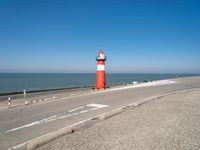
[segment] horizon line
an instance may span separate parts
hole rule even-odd
[[[0,72],[0,74],[96,74],[96,72]],[[106,74],[200,74],[200,73],[196,73],[192,72],[191,73],[185,72],[172,72],[174,73],[170,72],[106,72]]]

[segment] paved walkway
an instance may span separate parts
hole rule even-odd
[[[173,150],[177,149],[184,150],[199,150],[200,148],[200,90],[195,90],[197,91],[192,91],[168,96],[145,104],[138,107],[132,108],[118,115],[103,121],[97,123],[91,126],[76,132],[70,135],[65,136],[37,149],[39,150],[69,150],[67,149],[74,150],[113,150],[132,149],[141,150],[163,150],[161,149]]]

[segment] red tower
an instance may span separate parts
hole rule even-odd
[[[106,83],[106,78],[105,69],[105,65],[106,57],[104,56],[104,52],[101,50],[100,50],[97,57],[96,58],[97,62],[97,66],[96,81],[96,88],[97,90],[104,89],[105,89]]]

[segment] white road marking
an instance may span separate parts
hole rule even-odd
[[[79,113],[85,113],[89,111],[90,110],[84,110]]]
[[[100,108],[98,109],[108,107],[110,105],[97,104],[91,103],[93,104],[89,104],[85,106]]]
[[[78,115],[80,113],[74,113],[70,116]]]
[[[7,133],[18,130],[29,127],[39,124],[39,121],[34,122],[29,124],[26,124],[26,125],[15,128],[8,130],[5,132]]]
[[[24,143],[11,147],[13,148],[8,148],[8,150],[16,150],[26,145],[27,144],[29,143],[24,142]],[[85,120],[83,120],[81,121],[68,126],[65,127],[72,127],[86,122],[92,119],[93,118],[89,118]]]
[[[71,112],[76,111],[80,109],[84,108],[84,106],[80,106],[80,107],[73,109],[72,109],[67,112]]]
[[[72,114],[70,114],[65,116],[61,116],[57,119],[61,119],[66,118],[72,116]]]
[[[51,100],[56,98],[54,95],[53,97],[43,99],[45,100],[43,101],[46,101]]]
[[[101,108],[91,108],[90,111],[99,109]]]
[[[56,115],[43,119],[39,121],[38,120],[39,124],[42,123],[48,122],[48,121],[53,119],[57,117],[57,115]]]
[[[28,143],[23,143],[18,145],[11,147],[13,148],[8,148],[8,150],[16,150],[26,145]]]
[[[19,130],[25,128],[26,128],[37,125],[46,123],[60,119],[66,118],[69,117],[74,116],[85,113],[95,110],[107,107],[109,107],[109,105],[97,104],[92,103],[92,104],[85,105],[87,106],[84,108],[88,107],[94,107],[90,109],[83,110],[79,112],[69,114],[65,114],[61,115],[61,114],[56,115],[46,118],[45,118],[41,120],[36,121],[22,126],[8,130],[4,133],[7,133]],[[83,109],[84,107],[85,106],[80,106],[80,107],[70,110],[67,112],[72,112],[76,111],[80,109]]]
[[[56,115],[49,117],[38,121],[27,124],[19,127],[8,130],[5,132],[7,133],[18,130],[29,127],[40,124],[45,123],[50,121],[48,120],[52,120],[50,119],[54,118],[58,116]]]
[[[56,120],[58,118],[51,118],[53,119],[49,119],[43,122],[44,123],[50,122]]]

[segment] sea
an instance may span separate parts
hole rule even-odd
[[[10,93],[16,93],[23,92],[24,89],[28,92],[32,92],[50,90],[59,89],[76,88],[91,87],[95,87],[96,74],[90,73],[0,73],[0,95],[2,95]],[[107,73],[106,76],[107,86],[115,85],[120,84],[130,84],[136,81],[137,83],[157,80],[174,78],[190,76],[194,76],[197,74],[152,74],[154,73],[149,74],[145,74],[137,73],[133,74],[129,73],[127,74],[123,73]]]

